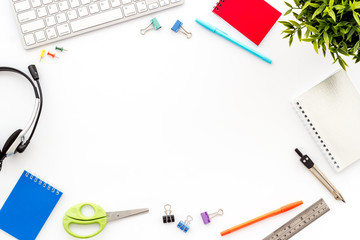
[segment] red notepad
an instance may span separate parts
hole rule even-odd
[[[279,18],[281,15],[281,13],[263,0],[220,0],[217,4],[213,11],[213,12],[219,16],[231,25],[257,45],[259,45],[264,38]]]

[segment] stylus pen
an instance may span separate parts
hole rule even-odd
[[[226,39],[231,42],[247,51],[260,58],[266,62],[270,64],[272,63],[272,60],[258,52],[243,44],[229,36],[228,34],[209,24],[201,20],[197,19],[196,18],[196,22],[205,28],[218,35]]]

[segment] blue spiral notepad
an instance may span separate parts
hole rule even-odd
[[[8,198],[4,204],[0,211],[0,229],[1,229],[19,240],[34,240],[37,236],[53,210],[62,195],[62,193],[45,182],[28,172],[24,171]]]

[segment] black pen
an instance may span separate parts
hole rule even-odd
[[[344,202],[345,202],[344,198],[342,196],[339,191],[335,188],[325,176],[316,166],[310,158],[307,155],[303,155],[296,147],[295,152],[301,157],[300,160],[313,174],[332,194],[336,200],[341,200]]]

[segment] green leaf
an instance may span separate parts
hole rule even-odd
[[[330,42],[329,37],[327,32],[324,32],[323,35],[324,40],[327,46],[329,47]]]
[[[344,63],[344,62],[339,60],[339,63],[344,70],[346,71],[346,67]]]
[[[299,28],[301,27],[300,24],[295,21],[291,20],[289,20],[290,23],[296,27]]]
[[[346,7],[343,5],[336,5],[333,7],[337,10],[344,10]]]
[[[347,37],[346,41],[349,41],[352,37],[356,30],[356,28],[352,28],[350,32],[347,34]]]
[[[360,20],[357,12],[353,12],[353,16],[358,25],[360,26]]]
[[[285,16],[291,13],[292,11],[292,9],[290,9],[283,15]]]
[[[305,25],[307,28],[308,29],[312,32],[318,34],[319,34],[319,32],[315,27],[305,24]]]
[[[336,21],[336,16],[333,10],[331,8],[329,11],[329,15],[334,21],[335,23]]]
[[[294,1],[297,7],[298,6],[299,8],[300,2],[299,4],[299,0],[294,0]]]
[[[288,34],[284,36],[283,39],[287,38],[288,37],[292,35],[290,34]]]
[[[293,34],[294,32],[294,30],[286,29],[288,30],[285,30],[281,33]]]
[[[299,28],[297,31],[297,33],[299,41],[301,41],[302,35],[302,30]]]
[[[360,2],[353,2],[354,10],[359,9],[360,9]]]
[[[338,57],[338,61],[342,68],[346,71],[346,66],[348,66],[344,60],[340,57]]]
[[[291,36],[289,40],[289,48],[292,44],[293,40],[293,36]]]
[[[322,44],[322,49],[324,57],[326,57],[326,45],[324,44]]]
[[[360,47],[360,39],[355,45],[352,51],[353,54],[357,54],[356,53]]]
[[[291,23],[286,21],[277,21],[282,24],[286,27],[290,28],[293,27]]]
[[[313,42],[314,40],[315,39],[308,38],[305,38],[301,39],[301,41],[308,42]]]
[[[293,8],[292,5],[287,2],[284,3],[288,6],[288,7]]]
[[[316,3],[312,3],[310,2],[309,4],[311,7],[318,8],[320,5]]]
[[[316,10],[312,16],[312,20],[313,19],[318,15],[321,13],[322,13],[326,6],[326,4],[323,4],[322,6],[317,9]]]
[[[329,3],[329,8],[331,9],[333,7],[334,1],[335,0],[330,0]]]
[[[302,9],[302,11],[303,11],[309,6],[311,2],[309,1],[307,1],[304,5]]]
[[[317,54],[319,53],[318,50],[318,45],[316,41],[313,41],[312,43]]]

